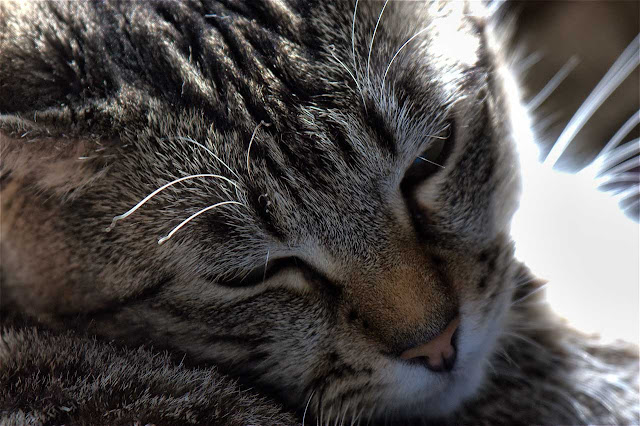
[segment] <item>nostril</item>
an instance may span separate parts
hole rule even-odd
[[[447,354],[441,354],[440,360],[436,359],[426,358],[426,365],[429,370],[436,372],[447,372],[452,370],[455,364],[457,354],[458,353],[454,350]]]
[[[433,371],[451,371],[455,363],[456,355],[456,345],[457,331],[460,320],[458,316],[449,323],[443,332],[428,342],[413,348],[407,350],[401,354],[401,359],[410,360],[416,358],[422,358],[426,359],[426,367]]]

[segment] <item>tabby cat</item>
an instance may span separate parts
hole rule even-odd
[[[96,336],[130,347],[141,345],[166,350],[189,365],[210,366],[283,405],[303,423],[444,421],[459,422],[631,422],[638,417],[636,375],[617,377],[607,362],[635,364],[637,354],[592,348],[554,319],[534,292],[540,284],[515,258],[509,223],[520,195],[516,143],[529,143],[526,129],[517,128],[521,114],[517,92],[504,65],[498,42],[479,3],[267,0],[118,2],[0,3],[0,87],[2,311],[40,328]],[[609,378],[570,379],[594,355],[602,354],[597,369]],[[134,414],[119,421],[148,421]],[[55,416],[56,423],[81,421]],[[99,415],[83,422],[107,421]]]

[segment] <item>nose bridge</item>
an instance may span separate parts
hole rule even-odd
[[[352,282],[353,288],[350,302],[360,315],[370,326],[370,331],[386,344],[396,349],[422,343],[425,339],[434,337],[441,333],[457,313],[457,304],[455,295],[444,274],[424,255],[405,253],[386,265],[383,270],[375,274],[361,276]]]

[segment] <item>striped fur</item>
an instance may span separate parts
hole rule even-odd
[[[0,3],[0,140],[2,144],[2,306],[22,312],[55,329],[71,328],[131,345],[148,344],[186,355],[191,362],[210,365],[277,399],[295,412],[326,421],[341,418],[367,420],[426,418],[450,415],[479,393],[488,373],[487,366],[510,316],[519,266],[514,260],[508,228],[519,190],[511,117],[517,100],[504,89],[504,71],[483,17],[465,3],[375,2],[246,0],[189,2],[120,2]],[[461,315],[456,369],[444,375],[399,359],[401,352],[434,338],[455,315]],[[413,182],[404,178],[414,161],[443,136],[451,152],[442,168],[430,178]],[[189,177],[162,190],[130,215],[113,221],[159,187]]]

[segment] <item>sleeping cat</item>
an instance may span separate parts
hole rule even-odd
[[[630,422],[638,415],[632,390],[607,402],[611,389],[633,387],[634,376],[594,383],[570,384],[572,372],[589,353],[634,364],[636,354],[592,348],[554,319],[534,293],[540,284],[515,257],[509,228],[519,194],[516,124],[520,114],[518,96],[480,6],[472,2],[230,1],[206,2],[122,2],[4,3],[0,5],[0,139],[2,150],[2,310],[49,329],[97,336],[131,347],[145,344],[168,351],[192,365],[211,366],[284,405],[304,422],[405,422],[447,418],[453,422]]]

